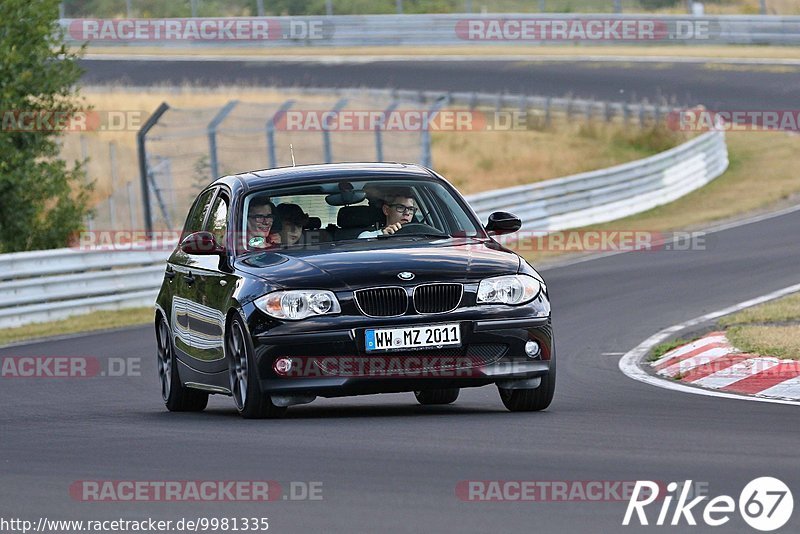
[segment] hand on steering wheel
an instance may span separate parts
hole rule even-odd
[[[393,224],[386,227],[381,232],[385,235],[391,235],[398,231],[402,228],[402,223],[398,222],[398,223]]]

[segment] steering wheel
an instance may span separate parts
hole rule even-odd
[[[422,223],[407,223],[394,233],[393,235],[413,234],[441,234],[442,237],[448,237],[445,233],[435,227]]]

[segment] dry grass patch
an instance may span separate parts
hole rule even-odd
[[[800,359],[800,325],[779,326],[761,325],[748,325],[746,326],[734,326],[727,331],[727,337],[735,347],[745,352],[785,359]]]
[[[800,321],[800,294],[794,294],[780,299],[747,309],[741,311],[723,318],[718,321],[721,326],[725,326],[760,323],[778,323],[792,321]]]
[[[13,328],[0,329],[0,345],[40,338],[77,333],[111,329],[150,323],[153,322],[154,313],[152,307],[143,307],[119,310],[101,311],[75,316],[62,320],[52,322],[31,324]]]

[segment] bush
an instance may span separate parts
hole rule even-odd
[[[63,43],[63,34],[57,23],[59,0],[1,0],[0,5],[0,99],[2,103],[2,127],[0,131],[0,252],[66,247],[71,236],[82,229],[82,222],[87,214],[88,187],[81,166],[77,162],[71,170],[65,162],[58,159],[59,149],[58,138],[61,133],[56,128],[24,127],[17,120],[21,111],[36,117],[44,117],[50,114],[68,116],[78,111],[80,102],[76,86],[81,74],[76,62],[78,55],[67,50]]]

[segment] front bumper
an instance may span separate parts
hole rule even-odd
[[[343,326],[347,328],[301,332],[296,331],[286,332],[278,327],[259,331],[259,325],[252,325],[256,361],[262,391],[275,395],[315,396],[332,397],[459,387],[476,387],[498,382],[536,378],[548,374],[554,357],[550,317],[515,317],[486,319],[455,314],[443,316],[404,317],[402,321],[359,319]],[[462,348],[458,349],[396,351],[376,353],[366,353],[364,331],[368,328],[443,324],[459,323],[461,331]],[[289,358],[298,363],[298,372],[282,376],[275,372],[273,365],[277,358]],[[527,357],[524,350],[525,343],[533,340],[539,344],[542,353],[536,358]]]

